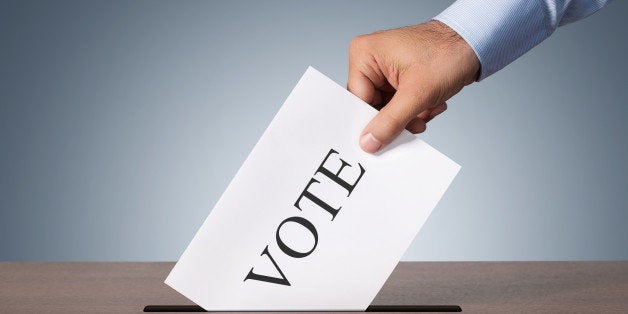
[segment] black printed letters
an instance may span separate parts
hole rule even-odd
[[[285,285],[290,286],[289,282],[270,254],[268,250],[268,244],[262,252],[261,256],[267,255],[277,271],[278,271],[282,279],[278,278],[264,275],[256,274],[254,273],[252,268],[245,278],[244,281],[248,279],[263,281],[275,284]]]
[[[277,227],[275,240],[281,252],[293,258],[304,258],[310,255],[316,248],[318,244],[318,233],[315,226],[308,220],[302,217],[297,216],[293,216],[282,221]],[[335,172],[325,167],[325,163],[334,155],[340,154],[331,148],[313,175],[322,174],[347,192],[347,197],[349,197],[361,179],[365,172],[364,167],[358,162],[359,174],[354,182],[350,183],[340,177],[342,172],[347,167],[352,168],[350,164],[336,155],[341,164],[339,168]],[[314,242],[312,246],[309,250],[302,252],[290,247],[280,235],[280,231],[284,225],[289,223],[298,224],[313,236]],[[334,220],[342,207],[335,208],[324,201],[324,197],[310,192],[310,187],[314,184],[323,184],[314,177],[309,180],[302,192],[298,197],[293,206],[301,212],[301,202],[307,199],[331,215],[331,221]],[[291,285],[279,266],[274,259],[269,251],[269,244],[262,251],[261,256],[266,255],[277,271],[279,276],[275,277],[266,275],[258,274],[254,272],[254,267],[252,267],[244,279],[245,283],[248,279],[275,284],[289,286]]]

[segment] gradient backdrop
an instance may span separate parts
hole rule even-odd
[[[347,80],[347,43],[358,34],[423,22],[438,13],[450,2],[434,1],[359,1],[205,2],[187,1],[0,1],[0,260],[174,260],[178,258],[307,66],[311,64],[344,86]],[[558,30],[553,37],[499,73],[462,91],[449,102],[450,109],[432,123],[421,137],[464,167],[406,254],[405,260],[591,260],[628,259],[628,136],[627,36],[628,1],[617,1],[594,16]]]

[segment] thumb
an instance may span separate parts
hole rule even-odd
[[[388,104],[384,106],[372,120],[367,125],[362,132],[359,143],[362,150],[368,153],[375,153],[383,148],[391,142],[403,131],[407,124],[419,114],[430,107],[430,101],[421,93],[414,90],[409,90],[400,88],[394,95]]]

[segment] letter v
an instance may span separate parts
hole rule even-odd
[[[274,266],[281,276],[281,278],[272,277],[264,275],[257,274],[253,272],[253,266],[247,275],[244,280],[245,281],[249,279],[267,282],[271,283],[276,284],[291,286],[291,285],[268,251],[268,245],[267,245],[260,256],[267,255]]]

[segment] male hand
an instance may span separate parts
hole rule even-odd
[[[404,128],[413,133],[420,133],[426,130],[426,123],[447,109],[446,101],[461,90],[465,86],[475,81],[480,69],[480,63],[472,48],[453,30],[443,23],[436,21],[431,21],[426,23],[397,29],[382,31],[356,37],[352,40],[349,50],[349,74],[347,88],[351,92],[380,111],[368,124],[362,132],[359,144],[365,152],[374,153],[380,150],[395,139]]]

